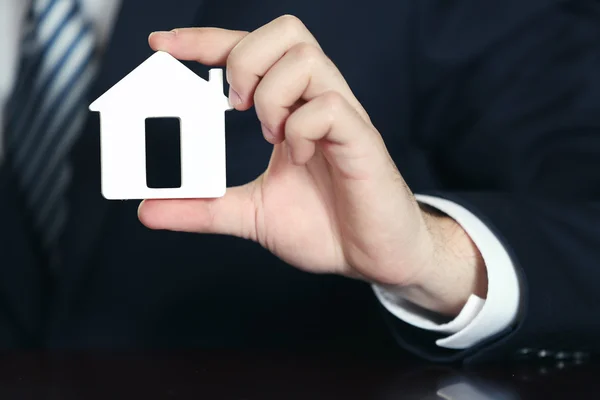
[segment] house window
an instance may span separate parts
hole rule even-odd
[[[146,118],[145,123],[146,174],[146,183],[148,188],[181,188],[181,125],[180,118],[172,117],[162,117],[160,118]]]

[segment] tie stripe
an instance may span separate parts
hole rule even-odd
[[[90,59],[92,55],[90,47],[92,43],[91,31],[87,30],[87,38],[82,30],[80,39],[86,38],[86,40],[75,40],[64,55],[58,62],[55,68],[42,87],[43,90],[34,91],[39,94],[39,100],[34,108],[38,114],[35,120],[35,125],[23,129],[23,133],[19,134],[19,129],[16,129],[15,141],[8,144],[19,143],[19,148],[16,153],[16,157],[15,161],[19,164],[25,162],[24,157],[31,155],[33,145],[35,140],[39,139],[40,130],[44,131],[43,136],[47,137],[46,131],[49,124],[56,118],[56,114],[62,106],[61,104],[70,93],[72,88],[67,84],[72,84],[73,80],[73,74],[80,75],[83,67],[86,65],[81,63]],[[27,140],[23,141],[23,135],[27,133]],[[76,68],[75,72],[72,68]]]
[[[53,182],[54,173],[77,137],[80,129],[84,122],[88,114],[87,110],[82,110],[77,106],[86,99],[83,90],[80,95],[74,98],[69,108],[65,107],[68,111],[63,121],[58,128],[52,131],[60,133],[50,139],[50,143],[46,142],[34,156],[30,164],[24,173],[24,184],[31,193],[31,206],[35,206],[44,201],[43,194],[49,190],[48,184]],[[49,153],[49,148],[55,148],[54,154]]]
[[[27,110],[30,111],[37,97],[31,96],[31,86],[41,79],[39,72],[47,52],[53,49],[53,43],[61,34],[65,24],[57,24],[60,22],[59,17],[63,16],[67,17],[63,22],[67,21],[74,15],[77,10],[77,6],[74,2],[71,6],[73,12],[65,14],[64,11],[69,2],[54,0],[48,6],[41,14],[33,12],[29,14],[30,19],[28,24],[30,32],[25,35],[22,46],[22,50],[21,70],[23,73],[18,81],[15,93],[20,93],[24,96],[29,96],[29,101]],[[22,110],[18,110],[14,106],[10,111],[9,117],[12,117],[15,112],[22,114]],[[13,103],[23,104],[23,99],[16,98]],[[35,1],[32,9],[36,7]],[[27,85],[28,89],[23,88]]]
[[[45,99],[46,93],[49,86],[53,83],[53,79],[66,61],[73,50],[72,42],[78,38],[76,36],[82,29],[89,30],[89,26],[82,26],[80,21],[74,21],[70,23],[66,21],[58,27],[55,33],[49,40],[43,40],[43,46],[41,49],[39,59],[34,61],[35,65],[32,66],[31,76],[26,75],[21,78],[21,81],[33,81],[33,86],[27,91],[23,91],[22,97],[27,97],[27,105],[25,112],[19,111],[19,116],[15,116],[15,121],[18,125],[12,127],[15,131],[20,131],[25,123],[31,120],[31,113],[39,108],[41,104],[46,104],[52,99]],[[16,98],[15,103],[22,103],[23,99]],[[57,54],[62,53],[62,57],[58,58]],[[19,135],[14,135],[13,138],[18,139]],[[52,60],[52,64],[48,63],[48,59]],[[65,73],[70,72],[66,69]],[[91,37],[91,29],[89,33]]]
[[[33,0],[23,37],[20,74],[7,109],[6,141],[9,161],[17,177],[31,215],[35,230],[40,233],[40,242],[55,258],[58,240],[68,218],[68,206],[65,195],[72,177],[72,170],[67,157],[87,117],[87,95],[98,69],[95,57],[95,40],[92,26],[84,19],[77,0]]]
[[[35,172],[40,170],[40,175],[37,175],[39,182],[48,168],[54,167],[53,163],[49,162],[44,166],[40,165],[45,155],[49,155],[48,161],[52,160],[56,160],[58,155],[63,156],[62,151],[66,150],[66,141],[71,135],[67,135],[66,131],[71,127],[80,125],[79,119],[76,119],[77,113],[87,115],[87,110],[81,110],[80,106],[86,99],[87,89],[92,82],[95,75],[96,70],[91,66],[78,73],[67,86],[71,92],[67,94],[63,93],[65,100],[59,104],[57,102],[57,108],[50,110],[50,114],[51,118],[48,119],[48,132],[52,132],[41,137],[41,140],[33,147],[29,153],[29,157],[23,165],[24,171],[24,183],[28,188],[36,176]],[[55,148],[56,154],[49,154],[49,148]]]
[[[45,199],[44,195],[52,190],[52,185],[55,185],[58,180],[58,176],[62,169],[58,168],[59,163],[66,155],[66,149],[70,148],[79,133],[79,128],[84,122],[87,115],[87,111],[78,111],[78,115],[74,118],[76,119],[60,138],[60,142],[57,147],[57,151],[48,162],[48,166],[44,170],[37,181],[37,183],[31,188],[32,192],[31,201],[32,204],[42,204]]]

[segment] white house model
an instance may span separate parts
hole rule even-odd
[[[225,146],[225,111],[232,109],[224,93],[222,69],[210,69],[208,81],[204,80],[168,53],[156,52],[90,105],[90,110],[100,112],[101,145],[101,175],[102,195],[107,199],[193,198],[221,197],[226,193]],[[145,119],[158,118],[179,118],[180,123],[181,163],[181,186],[176,188],[148,188],[146,181]]]

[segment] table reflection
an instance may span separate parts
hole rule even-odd
[[[31,353],[5,354],[0,357],[0,399],[56,399],[157,398],[180,399],[348,399],[389,400],[396,399],[497,400],[566,398],[596,395],[600,388],[596,378],[595,365],[590,358],[557,360],[526,360],[510,365],[459,367],[422,364],[411,358],[385,358],[364,356],[309,354],[289,354],[261,352],[188,352],[137,353]]]

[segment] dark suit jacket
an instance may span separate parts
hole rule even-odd
[[[600,115],[600,4],[596,1],[505,0],[493,2],[416,0],[412,1],[232,0],[126,0],[104,59],[104,67],[90,99],[96,98],[151,54],[147,41],[148,32],[187,26],[212,26],[252,30],[285,13],[295,14],[304,21],[339,68],[385,138],[389,150],[414,193],[432,193],[465,205],[485,221],[504,242],[522,276],[523,308],[519,324],[464,352],[435,347],[435,335],[415,329],[388,315],[376,301],[368,285],[339,277],[309,275],[282,263],[254,243],[227,237],[148,231],[136,218],[137,201],[111,202],[101,198],[99,179],[99,121],[92,112],[72,156],[75,167],[71,215],[63,244],[66,256],[61,270],[50,271],[33,242],[17,192],[7,168],[0,169],[0,344],[6,348],[42,347],[55,348],[217,347],[327,349],[393,352],[402,347],[430,360],[475,362],[509,357],[520,347],[598,350],[600,287]],[[262,138],[254,112],[227,112],[228,185],[236,185],[254,179],[265,167],[272,148]],[[206,67],[187,63],[204,75]]]

